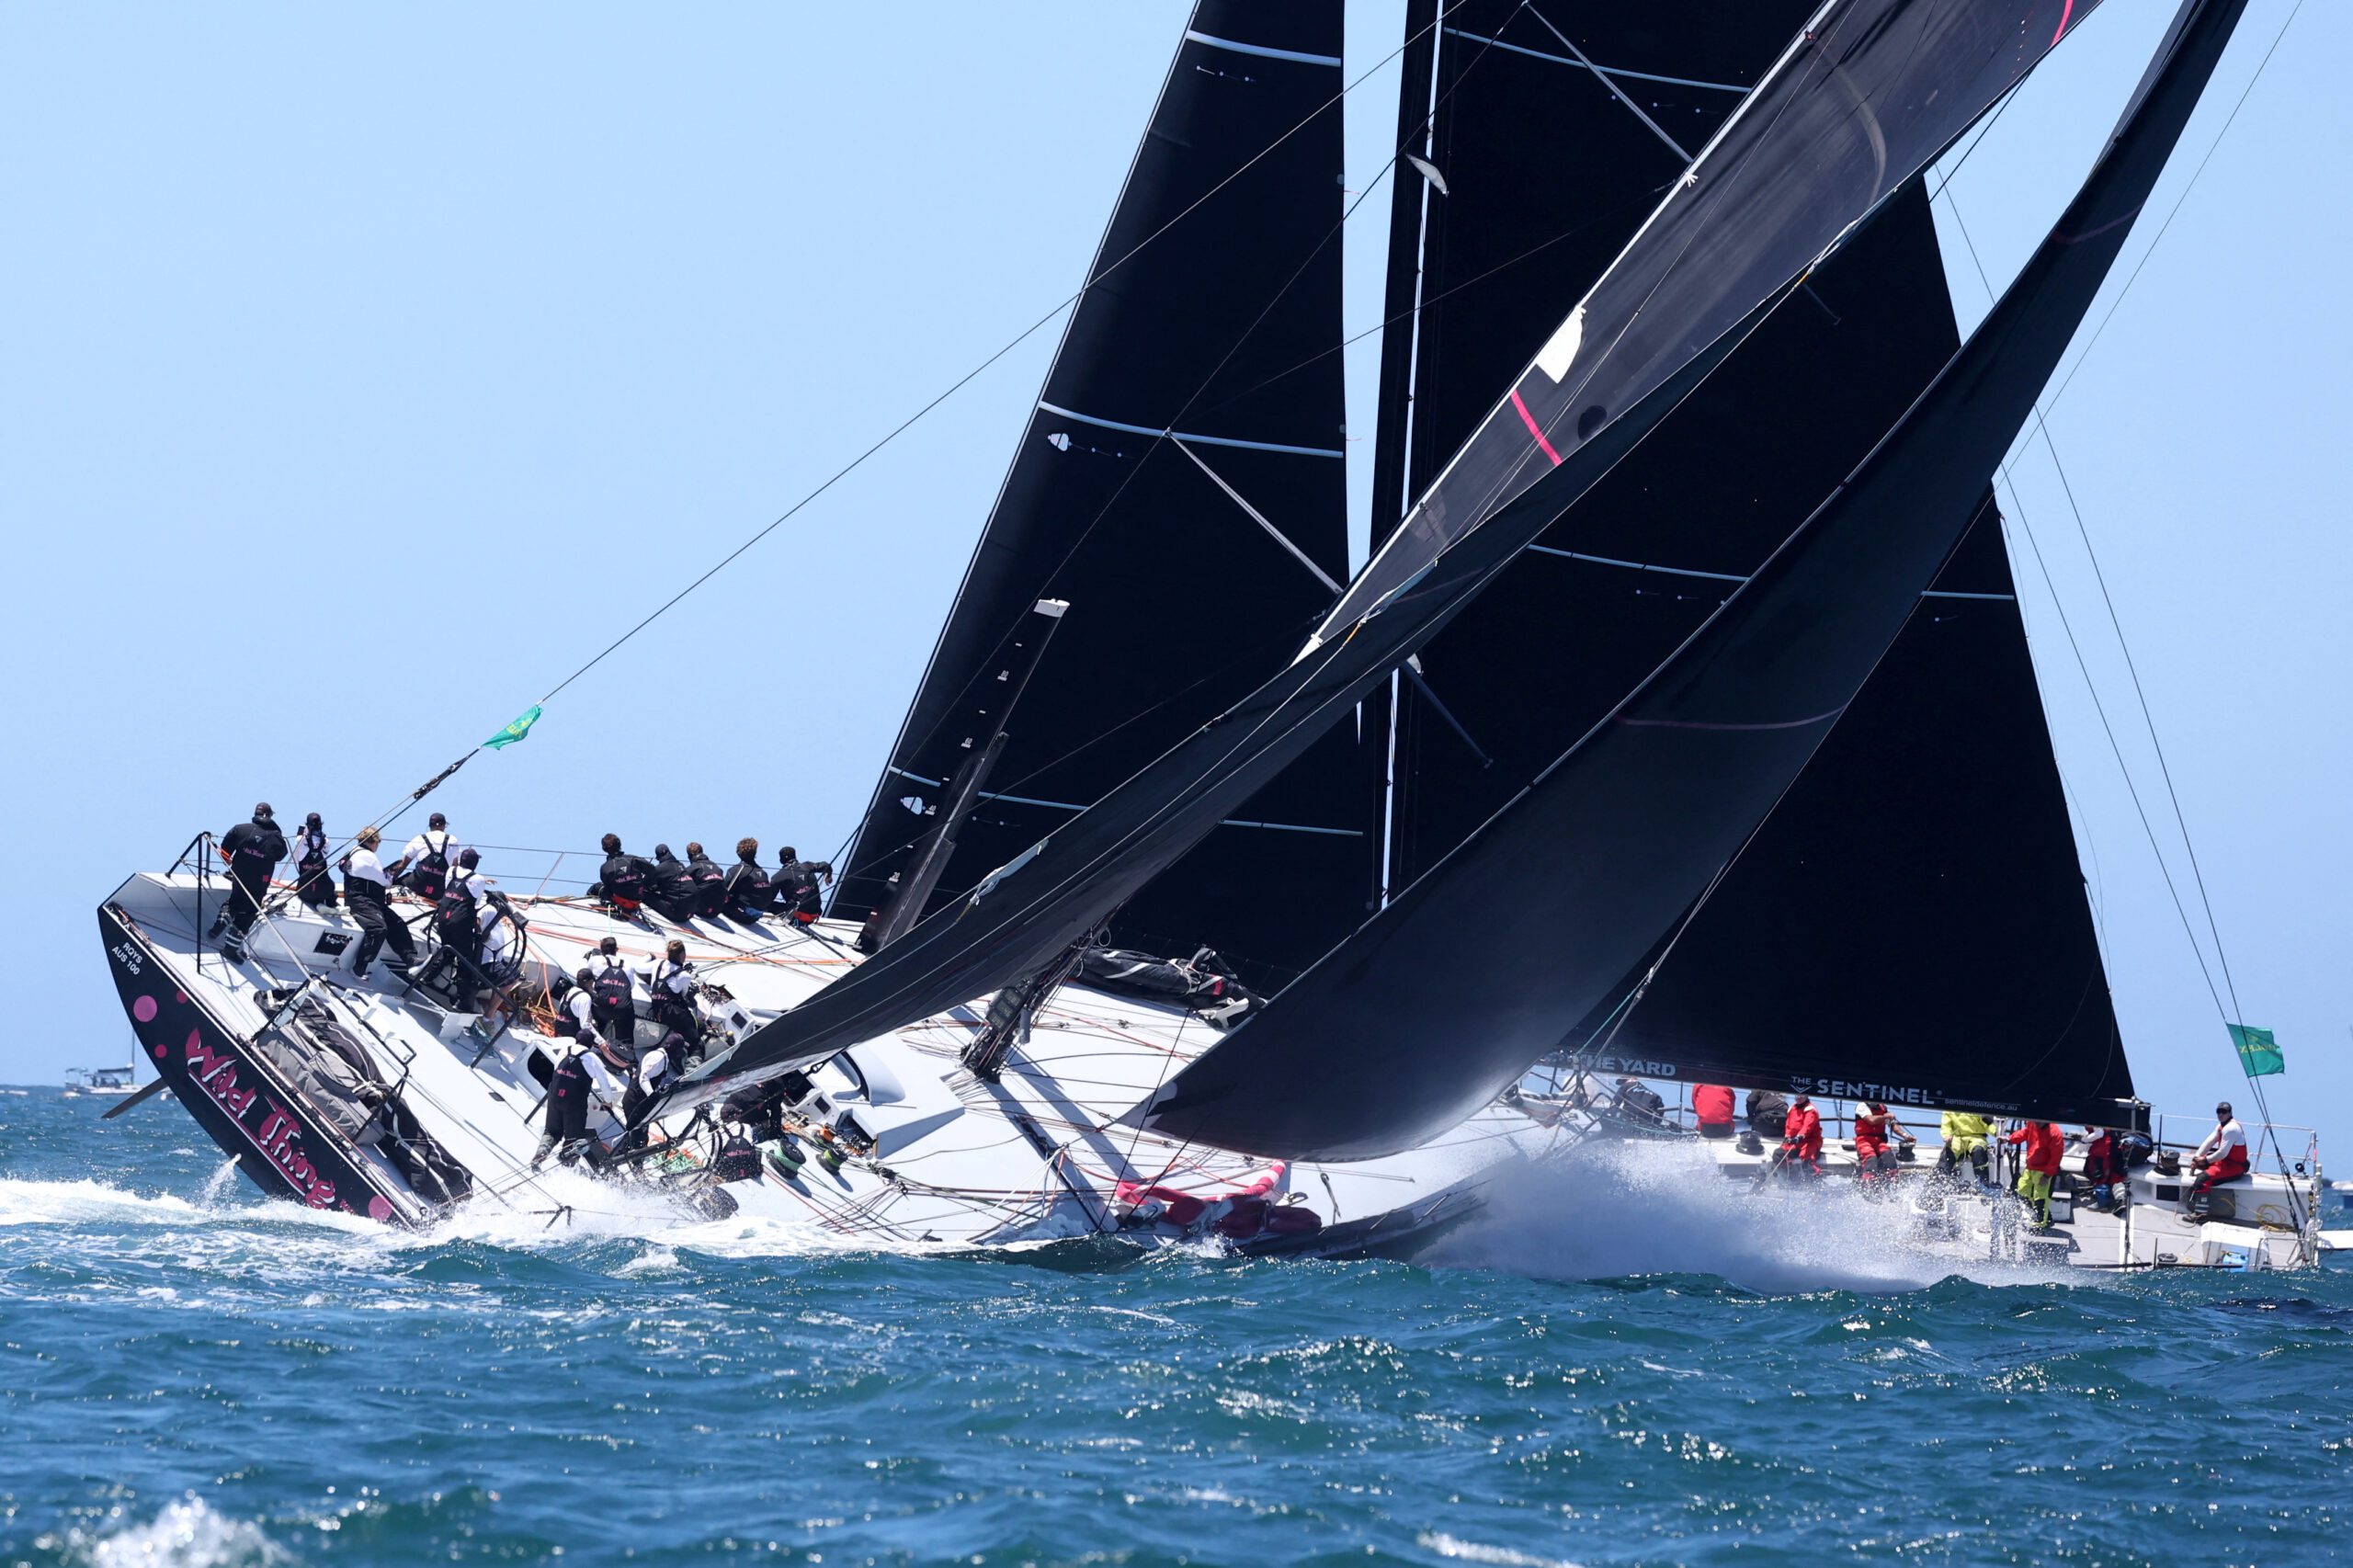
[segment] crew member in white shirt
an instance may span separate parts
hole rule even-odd
[[[2211,1187],[2246,1174],[2250,1166],[2246,1134],[2228,1101],[2217,1105],[2217,1126],[2198,1147],[2193,1157],[2194,1178],[2184,1197],[2184,1210],[2195,1212]]]
[[[364,978],[372,960],[389,939],[394,955],[389,967],[404,976],[417,958],[415,942],[405,924],[389,905],[390,880],[376,853],[381,838],[373,826],[361,829],[352,849],[338,862],[344,875],[344,902],[363,934],[352,956],[354,978]]]

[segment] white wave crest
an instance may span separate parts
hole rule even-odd
[[[90,1177],[68,1181],[0,1179],[0,1227],[41,1224],[80,1224],[92,1221],[182,1223],[200,1212],[197,1206],[169,1194],[140,1194]]]
[[[258,1568],[292,1560],[254,1523],[224,1517],[194,1494],[169,1504],[151,1520],[121,1523],[109,1529],[92,1531],[78,1527],[36,1543],[71,1562],[93,1568]]]

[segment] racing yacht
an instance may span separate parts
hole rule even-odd
[[[623,1128],[618,1082],[600,1085],[596,1129],[607,1170],[703,1213],[756,1212],[879,1244],[996,1244],[1083,1234],[1324,1256],[1411,1252],[1472,1216],[1502,1169],[1560,1153],[1607,1125],[1588,1106],[1530,1106],[1518,1079],[1561,1049],[1598,1071],[1755,1085],[1830,1074],[1902,1101],[2139,1125],[1987,483],[2120,252],[2237,20],[2241,0],[2187,0],[2084,187],[1989,316],[1961,337],[1929,217],[1928,171],[2096,7],[2075,0],[1810,0],[1603,13],[1563,31],[1536,6],[1414,0],[1403,54],[1370,557],[1349,571],[1339,322],[1340,6],[1200,0],[915,697],[848,849],[826,918],[664,919],[622,899],[515,897],[512,962],[442,991],[391,971],[353,977],[354,922],[275,894],[233,962],[202,937],[227,893],[209,839],[118,889],[98,913],[119,996],[159,1079],[263,1187],[315,1207],[419,1225],[460,1201],[566,1211],[536,1153],[557,1051],[559,979],[608,937],[649,964],[675,935],[696,967],[703,1055]],[[1824,1033],[1825,997],[1875,1014],[1872,1039]],[[644,1018],[608,1042],[624,1075],[661,1033]],[[1529,176],[1528,146],[1577,148],[1576,165]],[[540,707],[422,787],[527,734]]]

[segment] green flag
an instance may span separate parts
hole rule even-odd
[[[2270,1030],[2231,1023],[2227,1027],[2246,1074],[2251,1077],[2285,1073],[2283,1055]]]
[[[482,744],[487,749],[496,750],[525,739],[533,725],[542,714],[542,705],[535,704]]]

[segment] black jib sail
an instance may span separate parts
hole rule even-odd
[[[1823,747],[1687,926],[1646,987],[1647,960],[1566,1037],[1595,1070],[2031,1114],[2126,1100],[2133,1093],[1995,514],[1989,496],[1970,535]]]
[[[1833,244],[1856,218],[1902,185],[2028,72],[2092,6],[2071,0],[1829,0],[1716,133],[1620,256],[1563,322],[1324,620],[1322,636],[1344,631],[1413,578],[1438,553],[1583,443]]]
[[[2022,1076],[1995,1062],[2015,1046],[2020,1064],[2120,1060],[2120,1045],[1997,521],[1989,515],[1969,536],[1840,726],[1688,930],[1631,1014],[1617,1011],[1648,963],[1569,1039],[1600,1045],[1599,1065],[1672,1077],[1695,1072],[1750,1084],[1879,1082],[1890,1058],[1971,1060],[1977,1099]],[[1388,873],[1406,886],[1478,827],[1667,656],[1874,444],[1959,347],[1925,191],[1912,187],[1813,285],[1824,332],[1806,351],[1751,348],[1422,651],[1426,682],[1398,691]],[[1386,517],[1472,430],[1552,321],[1530,273],[1588,287],[1638,219],[1608,216],[1675,155],[1652,126],[1715,125],[1804,16],[1708,1],[1561,16],[1500,0],[1450,8],[1434,73],[1425,64],[1404,122],[1431,121],[1425,151],[1448,189],[1407,189],[1392,263],[1375,517]],[[1581,145],[1615,133],[1622,142],[1585,178],[1532,182],[1506,151],[1529,145]],[[1605,86],[1582,61],[1621,71]]]
[[[1341,340],[1342,6],[1336,0],[1275,7],[1208,0],[1196,7],[1064,336],[845,866],[832,913],[853,919],[891,900],[966,758],[990,739],[995,679],[1040,598],[1070,604],[935,884],[934,907],[1033,844],[1256,685],[1296,647],[1347,573]],[[1371,807],[1352,790],[1354,737],[1335,734],[1233,815],[1248,824],[1222,829],[1128,906],[1120,930],[1133,943],[1188,950],[1205,941],[1287,980],[1362,918]]]
[[[1477,1109],[1555,1044],[1669,931],[1768,816],[1870,675],[1983,507],[1984,480],[2022,425],[2118,255],[2234,28],[2245,0],[2188,0],[2086,184],[1993,312],[1887,439],[1692,640],[1530,789],[1259,1015],[1177,1074],[1134,1115],[1152,1131],[1222,1146],[1323,1158],[1368,1157],[1411,1146]],[[1953,1063],[1924,1062],[1889,1097],[1963,1103],[1940,1082]],[[2043,1113],[2113,1122],[2114,1104],[2046,1096]],[[1417,977],[1404,993],[1382,982],[1392,972]]]
[[[940,908],[892,948],[705,1067],[677,1093],[697,1099],[747,1074],[770,1074],[1031,974],[1093,928],[1298,757],[1387,671],[1417,650],[1672,411],[1779,299],[1727,311],[1755,285],[1754,270],[1723,265],[1690,308],[1726,327],[1661,380],[1652,361],[1632,401],[1597,422],[1476,528],[1378,594],[1373,614],[1353,627],[1330,626],[1290,666],[1097,803],[983,878],[966,901]],[[1694,176],[1699,190],[1745,190],[1759,206],[1710,200],[1698,217],[1662,229],[1655,217],[1611,274],[1638,262],[1661,295],[1672,280],[1679,299],[1692,288],[1684,262],[1725,262],[1728,234],[1771,223],[1826,227],[1824,244],[1849,227],[1959,135],[2052,41],[2006,33],[2005,69],[1988,66],[1989,43],[1949,0],[1855,0],[1839,17],[1879,16],[1883,26],[1803,37],[1711,149],[1737,148],[1736,159]],[[1921,64],[1915,51],[1942,39],[1957,50],[1945,74]],[[1818,186],[1833,194],[1821,199],[1789,195],[1790,187]],[[1813,61],[1785,92],[1790,60]],[[1396,540],[1369,571],[1402,561]],[[1795,248],[1801,271],[1818,249],[1811,240]],[[1775,107],[1759,121],[1749,117],[1768,97]]]

